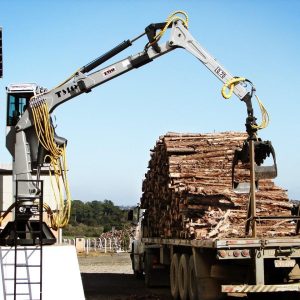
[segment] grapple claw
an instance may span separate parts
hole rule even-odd
[[[255,175],[255,183],[257,191],[259,189],[258,181],[262,179],[273,179],[277,177],[277,168],[275,152],[271,142],[269,141],[263,141],[260,139],[254,142]],[[232,184],[233,190],[237,193],[250,193],[250,181],[245,181],[237,180],[237,172],[236,167],[240,161],[244,166],[250,163],[250,158],[249,143],[248,139],[246,139],[241,150],[235,150],[235,152],[232,163]],[[262,165],[267,157],[270,157],[271,155],[274,163],[270,166],[266,166]],[[246,167],[243,169],[247,169]]]

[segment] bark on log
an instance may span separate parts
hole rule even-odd
[[[231,186],[231,172],[233,155],[236,149],[240,149],[247,135],[239,132],[224,132],[210,134],[168,133],[160,138],[151,152],[151,157],[142,187],[141,206],[147,210],[144,217],[144,235],[153,236],[183,238],[195,238],[200,239],[207,238],[244,237],[244,232],[249,195],[234,193]],[[260,190],[256,193],[257,203],[257,214],[262,216],[275,215],[291,215],[292,204],[289,200],[285,190],[275,185],[272,180],[260,180]],[[284,236],[293,234],[295,225],[290,221],[260,221],[257,227],[259,236]],[[239,166],[239,179],[244,180],[249,177],[248,166]]]

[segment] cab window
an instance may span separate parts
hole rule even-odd
[[[8,94],[7,103],[7,126],[15,126],[26,109],[30,99],[33,95],[33,93],[10,93]]]

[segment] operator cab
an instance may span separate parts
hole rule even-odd
[[[28,107],[31,97],[46,90],[33,83],[23,83],[21,84],[11,84],[6,88],[7,94],[7,126],[15,126],[18,122],[22,115]]]

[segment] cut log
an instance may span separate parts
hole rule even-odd
[[[194,239],[237,237],[243,237],[245,233],[245,225],[249,195],[234,193],[231,186],[232,161],[235,150],[241,148],[247,136],[245,133],[233,132],[223,132],[210,134],[170,133],[160,137],[155,146],[151,151],[151,157],[142,187],[141,207],[147,210],[143,219],[144,233],[147,237],[185,238]],[[283,215],[290,216],[292,204],[289,200],[285,190],[275,185],[272,180],[260,180],[260,190],[256,193],[257,203],[257,214],[262,216],[277,215]],[[290,221],[273,221],[260,221],[257,227],[257,236],[283,236],[293,234],[295,225]],[[238,166],[241,170],[239,176],[247,180],[249,176],[249,166]]]

